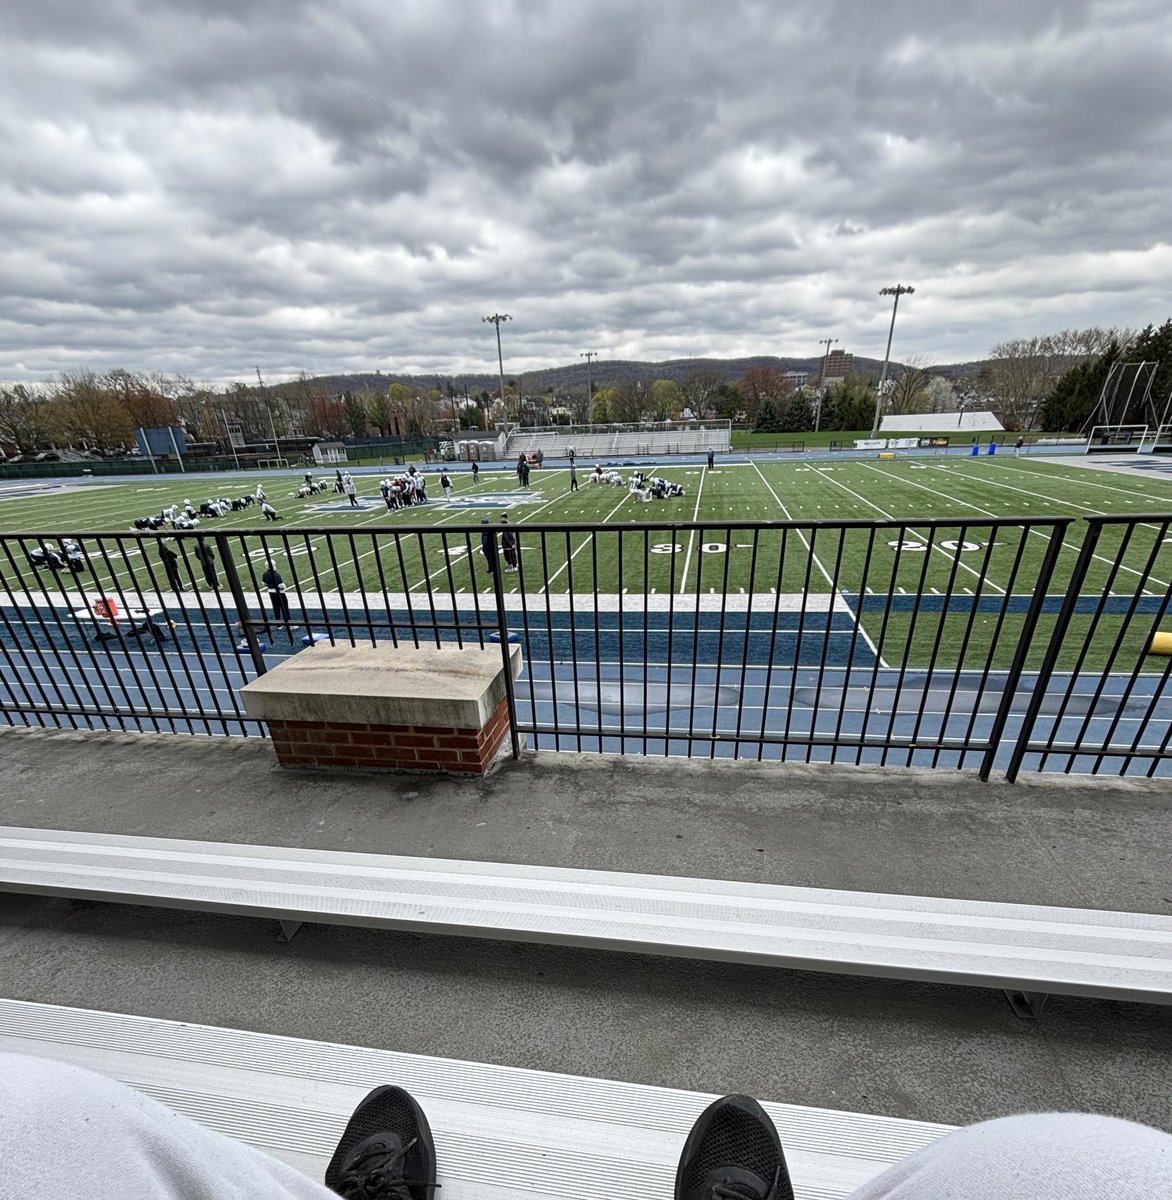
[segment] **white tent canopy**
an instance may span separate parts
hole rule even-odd
[[[992,412],[986,411],[945,412],[899,415],[884,415],[882,419],[880,432],[884,434],[919,433],[934,433],[1003,431],[1004,427]]]

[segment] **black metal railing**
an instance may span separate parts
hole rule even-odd
[[[1172,732],[1172,657],[1149,654],[1172,594],[1168,515],[1072,519],[515,525],[516,548],[502,544],[501,524],[337,531],[316,528],[0,535],[0,715],[13,725],[262,735],[237,695],[244,682],[319,640],[490,646],[520,642],[525,666],[508,695],[514,742],[542,749],[959,768],[1016,778],[1024,769],[1151,775],[1168,770]]]

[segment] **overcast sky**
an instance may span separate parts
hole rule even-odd
[[[0,378],[43,378],[68,368],[178,371],[205,380],[357,370],[448,372],[495,369],[496,343],[483,315],[503,311],[506,372],[562,365],[593,348],[604,358],[819,354],[822,336],[857,354],[882,358],[891,310],[879,287],[912,283],[917,293],[901,301],[892,355],[944,362],[980,357],[999,339],[1092,324],[1138,326],[1172,316],[1172,4],[1167,0],[839,0],[661,0],[316,0],[2,0],[0,17]]]

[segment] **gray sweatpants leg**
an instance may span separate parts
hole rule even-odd
[[[0,1052],[0,1200],[42,1200],[52,1197],[98,1200],[338,1200],[330,1190],[266,1154],[200,1126],[151,1099],[99,1074],[45,1059]]]
[[[88,1200],[337,1200],[331,1191],[270,1156],[200,1126],[156,1102],[104,1076],[50,1060],[0,1053],[0,1200],[42,1200],[46,1197],[84,1197]],[[1172,1136],[1109,1117],[1047,1114],[996,1120],[956,1132],[888,1170],[852,1195],[851,1200],[1167,1200],[1172,1194]]]
[[[1172,1136],[1144,1126],[1113,1118],[1079,1114],[1040,1114],[1002,1118],[959,1130],[892,1167],[850,1196],[849,1200],[1165,1200],[1172,1196]]]

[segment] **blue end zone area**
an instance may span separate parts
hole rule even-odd
[[[648,662],[658,664],[727,664],[871,667],[875,656],[848,613],[832,611],[778,614],[756,613],[683,612],[617,613],[530,612],[527,626],[521,611],[507,613],[507,628],[520,636],[527,661]],[[412,641],[412,629],[435,619],[441,641],[452,642],[459,636],[476,642],[476,624],[497,630],[497,611],[483,607],[480,612],[431,609],[423,603],[412,612],[402,609],[365,612],[360,608],[293,610],[290,636],[283,625],[273,621],[265,650],[279,660],[300,649],[302,636],[332,632],[336,639],[349,640],[345,620],[354,622],[356,639],[364,641],[363,621],[378,623],[377,639]],[[61,609],[57,619],[44,609],[0,607],[0,626],[5,645],[29,650],[73,647],[84,652],[93,642],[91,622],[80,623]],[[226,619],[221,632],[194,616],[189,626],[180,607],[169,614],[174,626],[160,653],[232,653],[240,637]],[[430,629],[419,628],[420,641],[435,641]],[[135,647],[141,639],[126,637],[125,644]],[[264,621],[268,613],[255,612],[254,617]]]
[[[846,612],[795,613],[767,614],[723,613],[622,613],[582,614],[532,612],[527,630],[516,611],[509,613],[509,628],[519,635],[525,666],[515,685],[518,719],[536,748],[724,757],[976,767],[1005,696],[1005,675],[881,668]],[[170,613],[175,625],[161,644],[149,637],[96,642],[90,627],[61,612],[59,622],[43,609],[0,608],[0,720],[34,726],[261,734],[261,727],[242,716],[238,689],[256,674],[248,654],[238,651],[236,630],[186,622],[182,609]],[[1114,772],[1118,759],[1094,760],[1096,748],[1135,748],[1129,773],[1172,774],[1172,761],[1160,758],[1161,743],[1172,723],[1172,698],[1160,673],[1138,676],[1054,676],[1031,737],[1080,749],[1078,756],[1055,752],[1046,769]],[[300,649],[302,636],[327,630],[321,611],[309,610],[288,628],[272,624],[265,661],[272,667]],[[1009,702],[1009,716],[993,763],[1005,767],[1036,681],[1027,675]],[[440,640],[455,641],[457,619],[467,645],[479,645],[476,613],[436,610]],[[411,645],[409,612],[391,612],[399,639]],[[91,709],[97,716],[36,713],[37,706]],[[483,609],[478,620],[486,640],[496,624],[495,610]],[[335,637],[345,640],[339,608],[328,612]],[[424,604],[413,613],[417,623],[432,617]],[[1039,765],[1040,755],[1029,754],[1024,769]],[[908,748],[886,749],[889,740],[904,740]],[[367,614],[351,607],[350,619],[361,622]],[[420,629],[420,642],[435,640]]]

